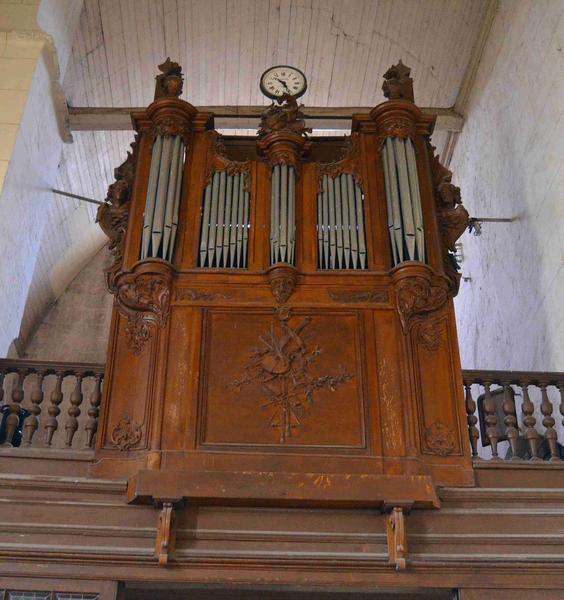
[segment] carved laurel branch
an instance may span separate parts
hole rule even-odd
[[[114,170],[115,182],[109,186],[106,202],[98,208],[96,219],[100,226],[109,239],[109,250],[113,260],[111,265],[105,270],[108,289],[115,294],[114,281],[120,271],[122,263],[125,239],[128,223],[132,189],[138,153],[138,145],[139,137],[137,134],[131,146],[131,151],[127,153],[127,158],[121,165]]]
[[[424,435],[425,444],[430,452],[442,456],[446,456],[453,453],[456,447],[456,439],[454,431],[442,423],[438,421],[432,424],[425,430]]]
[[[133,271],[120,274],[116,280],[116,296],[118,308],[123,315],[127,317],[126,333],[129,347],[134,354],[140,353],[156,328],[165,327],[170,311],[170,296],[172,277],[172,267],[159,261],[145,261],[137,264]]]
[[[364,183],[362,175],[360,156],[360,134],[356,133],[352,133],[347,139],[347,146],[341,158],[337,161],[330,163],[318,163],[318,193],[322,192],[322,180],[325,175],[333,179],[342,174],[349,174],[353,176],[360,187],[364,190]]]
[[[122,451],[126,451],[138,444],[142,437],[142,427],[139,425],[128,416],[126,416],[118,422],[111,432],[111,443]]]
[[[244,187],[245,191],[250,192],[250,177],[251,161],[246,161],[240,162],[231,160],[227,158],[227,152],[221,135],[217,131],[213,130],[206,133],[211,139],[209,143],[206,160],[205,177],[204,187],[210,184],[214,172],[225,172],[231,176],[244,174]]]
[[[402,277],[396,284],[396,294],[397,308],[404,333],[408,333],[412,326],[428,314],[439,310],[448,301],[448,284],[445,278],[434,274],[428,270],[420,270],[415,274]]]

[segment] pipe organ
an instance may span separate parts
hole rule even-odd
[[[469,219],[448,171],[438,163],[429,140],[435,122],[414,104],[410,70],[400,62],[384,75],[385,100],[368,114],[354,117],[351,135],[344,138],[311,138],[295,96],[284,94],[265,110],[256,138],[221,137],[213,128],[213,117],[180,99],[183,77],[179,66],[167,59],[156,81],[155,101],[144,111],[131,114],[137,136],[126,162],[121,165],[97,218],[109,238],[114,261],[106,276],[115,298],[103,405],[93,475],[129,478],[128,499],[132,503],[154,502],[162,508],[156,554],[165,565],[173,552],[173,514],[183,503],[265,507],[347,507],[389,511],[389,558],[398,569],[406,566],[405,515],[408,510],[439,508],[436,486],[473,484],[452,299],[460,279],[451,254]]]

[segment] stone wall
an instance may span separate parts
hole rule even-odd
[[[455,150],[451,165],[465,205],[473,217],[514,217],[513,223],[484,224],[481,237],[464,234],[462,273],[470,281],[463,281],[456,304],[463,368],[543,370],[564,370],[564,3],[560,0],[502,0],[494,21],[470,100],[467,119]]]
[[[40,360],[105,363],[113,297],[106,289],[103,270],[109,259],[105,246],[80,272],[46,313],[39,326],[31,336],[23,352],[23,358]]]

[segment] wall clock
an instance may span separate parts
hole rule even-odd
[[[263,73],[260,79],[260,88],[263,94],[274,100],[279,99],[283,94],[287,94],[296,98],[302,96],[305,92],[307,88],[307,81],[304,73],[295,67],[284,65],[278,65],[270,68]]]

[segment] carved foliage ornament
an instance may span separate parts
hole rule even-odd
[[[427,428],[424,435],[425,443],[428,449],[434,454],[445,456],[452,454],[456,447],[456,436],[452,429],[437,421]]]
[[[119,272],[122,263],[125,239],[125,234],[127,230],[132,189],[138,152],[138,134],[131,146],[131,151],[127,153],[127,158],[121,165],[114,170],[115,180],[109,187],[105,203],[98,208],[96,219],[102,229],[109,239],[109,250],[113,258],[111,266],[105,270],[108,290],[115,294],[114,281]]]
[[[118,422],[111,432],[111,443],[122,451],[126,451],[138,444],[142,436],[142,427],[136,423],[128,416],[126,416]]]
[[[159,136],[168,137],[180,136],[184,142],[185,146],[189,146],[191,138],[191,134],[190,123],[184,115],[170,115],[157,117],[151,129],[151,133],[153,137]]]
[[[211,138],[209,143],[206,162],[206,176],[204,186],[210,185],[214,172],[225,172],[231,176],[244,174],[244,187],[245,191],[250,192],[250,171],[251,165],[250,161],[239,162],[231,160],[227,158],[227,152],[221,135],[215,129],[205,133]]]
[[[442,324],[443,321],[439,319],[433,319],[422,322],[420,325],[417,332],[417,340],[428,352],[436,352],[440,347],[443,329]]]
[[[165,263],[158,261],[146,261],[138,263],[133,272],[121,273],[116,282],[118,308],[128,319],[126,330],[129,347],[135,354],[139,354],[150,337],[154,328],[166,326],[170,308],[170,292],[172,276],[172,268]]]
[[[420,274],[401,279],[396,285],[397,307],[403,329],[406,334],[413,324],[422,316],[440,309],[448,301],[448,286],[444,278],[439,276],[430,274],[424,275]]]
[[[331,299],[337,302],[350,304],[373,303],[388,303],[389,299],[388,292],[384,290],[370,290],[366,291],[346,290],[332,290],[327,293]]]
[[[311,317],[305,317],[295,326],[291,326],[288,321],[290,317],[289,311],[278,311],[278,325],[274,320],[269,331],[259,336],[260,346],[252,349],[242,378],[233,382],[232,386],[237,392],[244,386],[255,383],[259,384],[267,406],[272,410],[268,425],[278,429],[281,443],[285,443],[293,435],[293,431],[299,427],[306,414],[307,407],[313,404],[315,391],[324,388],[335,391],[338,386],[352,379],[352,375],[341,365],[337,374],[314,377],[309,373],[310,366],[322,352],[322,348],[316,346],[310,349],[302,336],[303,331],[311,321]]]

